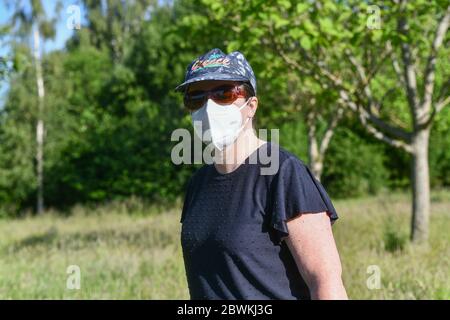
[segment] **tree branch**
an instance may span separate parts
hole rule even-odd
[[[276,52],[278,52],[283,60],[291,69],[291,70],[299,72],[300,74],[307,75],[311,75],[311,73],[306,70],[299,64],[293,59],[291,59],[281,46],[276,39],[275,35],[274,37],[273,29],[272,25],[269,25],[269,33],[271,41],[271,42],[275,47]]]
[[[369,121],[380,128],[398,139],[405,140],[403,141],[409,142],[411,138],[411,134],[402,128],[390,125],[378,117],[368,112],[368,111],[351,100],[347,93],[341,90],[339,93],[341,98],[352,111],[356,113],[366,121]]]
[[[394,70],[396,74],[398,79],[402,86],[406,86],[405,79],[402,72],[398,61],[396,57],[395,53],[392,48],[391,42],[388,40],[386,43],[387,50],[389,51],[392,62],[392,65]]]
[[[349,49],[345,49],[345,54],[350,62],[355,68],[357,72],[360,82],[359,86],[364,93],[368,101],[368,106],[369,107],[365,108],[371,112],[373,106],[380,107],[382,103],[377,102],[373,95],[370,87],[370,83],[372,79],[376,74],[380,68],[384,63],[387,57],[391,54],[390,49],[392,49],[387,47],[380,56],[378,63],[373,68],[366,70],[364,67],[352,53]]]
[[[342,80],[337,76],[327,69],[325,65],[312,59],[307,53],[303,51],[304,57],[312,63],[334,86],[338,91],[341,98],[352,111],[358,114],[371,122],[376,125],[381,129],[385,131],[391,135],[399,139],[409,142],[411,138],[411,134],[402,128],[390,125],[365,109],[355,102],[350,98],[351,94],[345,87]]]
[[[357,60],[355,56],[353,55],[349,49],[346,49],[345,52],[346,55],[351,64],[354,66],[356,70],[360,80],[361,87],[369,101],[369,108],[371,107],[373,99],[371,90],[369,85],[369,81],[364,68]]]
[[[450,102],[450,96],[446,96],[448,97],[441,99],[443,100],[438,101],[432,109],[431,113],[426,121],[427,122],[425,122],[418,126],[418,129],[424,129],[430,126],[432,123],[436,115],[446,107]]]
[[[435,109],[435,114],[436,114],[443,110],[443,108],[449,105],[450,103],[450,96],[446,96],[448,97],[444,98],[436,104]]]
[[[404,74],[408,101],[411,112],[413,116],[413,124],[415,128],[417,126],[419,101],[418,97],[417,88],[417,81],[416,74],[415,65],[412,52],[410,47],[407,42],[403,41],[401,45],[402,57],[404,69]],[[409,27],[405,15],[407,1],[404,0],[400,2],[400,17],[398,21],[398,26],[399,32],[407,38],[409,31]]]
[[[434,91],[435,79],[435,69],[437,54],[439,49],[443,42],[443,40],[448,29],[450,20],[450,6],[448,6],[446,11],[444,15],[440,21],[438,25],[428,58],[424,76],[424,96],[420,107],[427,111],[431,108],[433,91]]]
[[[446,96],[449,94],[450,84],[450,78],[448,78],[441,87],[440,91],[438,95],[437,100],[441,100]]]
[[[386,60],[389,56],[390,54],[388,50],[384,50],[379,60],[379,62],[372,70],[368,70],[367,80],[368,82],[369,83],[379,70],[384,64]]]
[[[320,144],[319,153],[323,156],[328,148],[330,142],[333,135],[334,135],[334,131],[339,121],[342,117],[344,109],[340,107],[338,107],[337,111],[332,115],[328,124],[324,135]]]
[[[395,148],[400,148],[409,153],[413,152],[412,146],[408,143],[406,143],[403,141],[391,138],[386,135],[382,132],[378,130],[374,127],[365,121],[364,117],[359,117],[362,125],[376,138],[387,143],[392,146],[397,147]]]

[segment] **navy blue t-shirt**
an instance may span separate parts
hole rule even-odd
[[[191,178],[188,185],[180,221],[182,224],[181,241],[187,280],[191,299],[250,299],[310,299],[309,290],[299,271],[291,252],[282,238],[288,235],[288,231],[286,221],[302,213],[310,213],[327,212],[332,223],[338,218],[337,214],[324,188],[315,178],[307,166],[295,156],[277,145],[267,142],[252,154],[258,160],[252,161],[250,156],[234,171],[223,174],[219,173],[213,164],[202,166]],[[262,175],[261,169],[270,165],[262,161],[260,155],[272,155],[272,152],[279,152],[277,173]]]

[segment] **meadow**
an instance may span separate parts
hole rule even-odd
[[[171,209],[154,207],[132,198],[127,201],[106,204],[92,208],[77,205],[66,215],[50,210],[38,217],[29,215],[20,218],[0,220],[0,299],[189,299],[180,243],[180,203],[174,204]],[[405,193],[383,193],[377,196],[333,201],[341,218],[333,227],[343,266],[343,277],[350,299],[450,299],[450,232],[450,190],[441,190],[432,192],[432,210],[429,245],[425,246],[413,246],[408,242],[410,219],[410,196]],[[81,277],[80,290],[68,289],[66,285],[68,277],[67,268],[72,264],[80,267]],[[374,270],[380,274],[380,287],[367,286],[368,278],[371,283]]]

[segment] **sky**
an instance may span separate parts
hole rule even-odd
[[[63,6],[62,10],[60,11],[56,26],[56,34],[55,39],[47,40],[45,44],[45,52],[50,52],[54,50],[62,49],[64,47],[65,43],[71,36],[74,31],[67,27],[67,20],[73,17],[73,12],[69,9],[71,5],[77,5],[80,9],[81,21],[82,25],[84,21],[84,16],[83,7],[80,3],[80,1],[74,0],[60,0]],[[12,6],[8,7],[5,3],[8,1],[0,0],[0,25],[6,24],[10,19],[14,9]],[[42,0],[47,17],[52,18],[55,16],[55,6],[57,2],[56,0]],[[3,106],[6,93],[8,89],[8,84],[5,82],[0,82],[0,108]],[[7,55],[9,51],[7,44],[0,42],[0,55]],[[29,0],[22,1],[22,2],[26,9],[29,9]]]

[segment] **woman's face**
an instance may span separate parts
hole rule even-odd
[[[186,92],[201,91],[206,91],[211,90],[217,87],[228,84],[237,84],[239,83],[234,81],[216,80],[207,80],[195,82],[189,85]],[[252,118],[257,110],[258,100],[256,97],[250,97],[247,106],[240,110],[242,117],[244,123],[247,118]],[[238,97],[233,103],[236,107],[240,107],[246,103],[247,99],[243,97]],[[252,126],[252,122],[253,121],[249,120],[246,125],[244,129]]]

